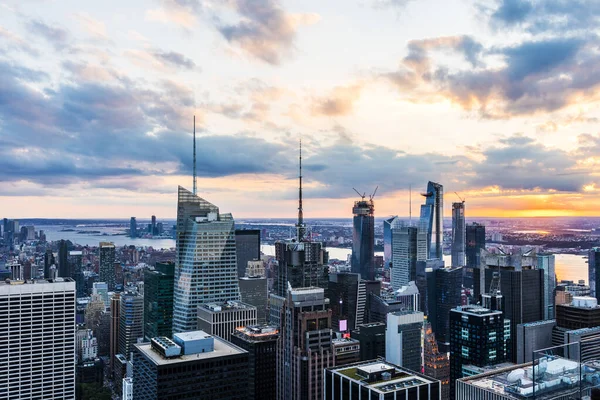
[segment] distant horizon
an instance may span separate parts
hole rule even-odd
[[[75,221],[129,221],[131,217],[135,217],[138,220],[151,220],[151,216],[141,218],[137,216],[130,216],[130,217],[109,217],[87,218],[74,218],[52,217],[0,217],[1,218],[6,218],[10,220],[52,220]],[[580,219],[585,218],[600,219],[600,216],[536,216],[514,217],[475,216],[466,216],[467,221],[475,219],[485,220],[496,219],[510,220],[533,219]],[[234,220],[296,220],[298,217],[238,217],[234,215]],[[351,216],[347,217],[304,217],[304,221],[311,220],[350,220],[354,217]],[[409,219],[411,216],[391,215],[383,216],[375,216],[375,219],[385,219],[391,217],[396,216],[402,219]],[[177,217],[166,217],[156,216],[156,219],[169,220],[175,221]],[[450,220],[453,218],[445,215],[443,220]],[[413,216],[412,219],[418,221],[419,218]]]

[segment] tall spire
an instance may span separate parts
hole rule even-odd
[[[193,194],[197,196],[197,184],[196,165],[196,139],[195,120],[195,116],[194,114],[193,125]]]
[[[299,143],[299,195],[298,216],[298,220],[296,225],[297,231],[297,240],[300,242],[304,240],[305,229],[305,225],[303,219],[302,193],[302,158],[301,137]]]

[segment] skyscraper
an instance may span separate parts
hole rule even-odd
[[[42,399],[75,399],[75,376],[76,346],[75,317],[76,310],[75,283],[71,278],[61,279],[54,282],[42,280],[23,282],[13,281],[0,285],[0,398],[25,400]]]
[[[152,215],[151,220],[151,229],[150,233],[153,235],[157,234],[156,217],[155,215]]]
[[[479,268],[480,264],[480,250],[485,248],[486,239],[485,232],[485,226],[474,222],[474,223],[466,225],[466,236],[465,245],[466,267],[464,271],[464,279],[463,283],[465,287],[473,289],[477,279],[474,278],[475,270]]]
[[[421,344],[421,340],[424,317],[424,313],[417,311],[390,312],[387,316],[386,346],[386,361],[414,371],[420,371],[422,366],[421,359],[422,348]]]
[[[440,381],[441,383],[442,393],[441,400],[448,399],[449,395],[450,365],[449,359],[447,353],[441,352],[439,350],[437,342],[430,323],[426,323],[424,327],[424,336],[423,361],[424,374]]]
[[[351,269],[353,273],[359,273],[364,280],[375,280],[374,249],[374,204],[372,197],[367,201],[363,195],[361,200],[355,202],[352,209],[353,215],[353,241],[351,263]]]
[[[450,268],[442,268],[432,271],[430,277],[428,277],[429,284],[428,293],[428,320],[431,324],[436,336],[440,350],[447,352],[450,339],[449,314],[451,310],[461,304],[462,267],[452,267]]]
[[[323,369],[333,366],[333,355],[331,349],[331,312],[328,308],[328,300],[324,295],[324,289],[312,288],[289,289],[282,311],[281,324],[281,336],[278,342],[277,357],[277,400],[321,400],[323,395]]]
[[[395,291],[406,285],[411,281],[416,281],[417,250],[417,237],[418,229],[415,227],[405,227],[393,226],[391,230],[392,236],[391,286]]]
[[[157,262],[154,269],[146,269],[144,272],[144,335],[147,341],[154,337],[161,336],[172,337],[173,311],[174,266],[173,262]]]
[[[240,292],[242,302],[249,304],[256,307],[257,313],[256,315],[257,323],[264,324],[267,320],[268,298],[268,285],[267,278],[263,276],[257,276],[251,277],[247,276],[245,277],[241,277],[238,281]]]
[[[85,278],[83,267],[83,255],[82,251],[69,251],[69,262],[74,279],[76,283],[76,292],[78,298],[82,297],[86,297]]]
[[[221,303],[230,300],[240,300],[237,272],[234,221],[231,214],[220,214],[218,207],[195,195],[179,186],[178,194],[177,232],[175,270],[173,332],[182,332],[195,330],[197,325],[197,309],[199,304],[212,302]]]
[[[465,201],[457,202],[452,203],[452,236],[451,259],[451,266],[465,266],[466,261],[465,246],[465,237],[466,233],[465,222]]]
[[[130,238],[136,238],[137,236],[137,224],[136,217],[131,217],[130,220]]]
[[[395,216],[384,220],[383,224],[384,240],[384,267],[387,269],[392,261],[392,231],[393,227],[399,224],[399,217]]]
[[[509,337],[506,332],[509,328],[509,322],[505,320],[503,313],[499,311],[494,311],[478,306],[465,306],[450,310],[450,398],[454,399],[455,380],[463,377],[463,367],[469,365],[483,367],[504,362],[508,359],[507,354]]]
[[[544,253],[537,253],[537,268],[544,271],[543,281],[544,291],[544,319],[550,319],[554,318],[554,291],[556,286],[555,265],[555,258],[554,254]]]
[[[58,276],[65,278],[71,278],[72,274],[70,266],[68,260],[68,248],[66,240],[60,240],[58,247],[59,247],[58,252]]]
[[[261,230],[247,229],[242,230],[238,229],[235,232],[236,260],[237,264],[237,272],[239,278],[246,276],[246,269],[249,261],[260,260],[261,255],[260,248],[260,242],[261,244],[260,236]]]
[[[425,204],[421,205],[419,224],[418,257],[420,261],[424,261],[428,259],[442,259],[443,253],[443,187],[441,184],[429,181],[427,187],[427,191],[421,195],[425,197]]]
[[[116,258],[115,245],[110,242],[100,242],[99,247],[99,280],[103,282],[107,283],[109,291],[113,291],[115,287],[116,281],[115,264]]]
[[[111,373],[114,377],[115,367],[116,355],[119,354],[119,337],[120,315],[120,299],[120,293],[114,293],[110,301],[110,325],[109,334],[110,338],[109,343],[109,360]]]
[[[129,360],[131,351],[133,351],[133,345],[137,343],[138,339],[143,337],[144,297],[135,292],[127,292],[121,295],[120,300],[118,339],[118,345],[119,353],[125,356],[126,359]]]
[[[591,296],[596,297],[600,302],[600,247],[595,247],[590,249],[588,253],[588,280],[590,288]]]
[[[329,275],[329,285],[326,294],[330,301],[330,307],[332,311],[332,329],[339,331],[351,331],[355,329],[357,312],[358,294],[360,275],[356,273],[333,273]]]
[[[248,400],[276,400],[276,359],[277,341],[279,334],[277,327],[266,325],[255,325],[255,326],[238,327],[231,337],[231,343],[247,351],[249,357],[248,376],[249,380],[248,385]]]

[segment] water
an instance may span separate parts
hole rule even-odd
[[[123,229],[115,227],[100,227],[96,226],[78,227],[74,227],[61,225],[49,226],[41,226],[36,226],[36,230],[44,230],[48,241],[69,240],[75,244],[83,246],[98,246],[102,241],[112,242],[117,246],[133,245],[137,247],[152,247],[156,249],[167,249],[175,247],[175,240],[166,238],[155,239],[143,238],[131,238],[125,235],[114,235],[118,233],[123,233]],[[100,231],[100,234],[79,234],[76,231]],[[75,231],[60,231],[66,228],[71,229],[75,229]],[[106,235],[101,234],[106,232]]]

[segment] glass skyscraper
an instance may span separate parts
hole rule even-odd
[[[395,291],[406,285],[411,281],[416,281],[417,247],[417,235],[418,231],[416,227],[402,227],[396,226],[391,229],[392,235],[391,277],[391,286]]]
[[[115,266],[116,256],[116,251],[114,243],[110,242],[100,242],[99,247],[99,282],[105,282],[108,286],[108,290],[110,291],[114,290],[115,285],[116,281]]]
[[[355,202],[352,209],[353,215],[353,242],[351,264],[351,269],[353,273],[359,273],[364,280],[375,280],[374,249],[374,204],[372,200],[367,200],[363,199]]]
[[[221,303],[231,300],[240,301],[239,287],[237,280],[237,271],[234,221],[231,214],[219,214],[218,207],[197,196],[179,186],[178,195],[177,228],[174,297],[173,329],[175,333],[195,330],[197,325],[197,305],[210,302]]]
[[[555,254],[539,253],[537,255],[537,268],[544,271],[544,319],[550,319],[554,318],[554,291],[556,286],[555,267]]]
[[[452,236],[451,259],[451,266],[465,266],[465,236],[466,232],[465,223],[465,202],[454,202],[452,205]]]
[[[423,261],[429,259],[442,259],[443,255],[443,187],[441,184],[429,181],[427,187],[427,191],[421,195],[426,198],[425,204],[421,205],[419,225],[418,252],[419,261]]]
[[[590,249],[588,253],[588,274],[590,290],[592,296],[600,300],[600,247],[595,247]]]
[[[481,256],[480,251],[485,248],[486,239],[485,226],[476,222],[466,225],[466,234],[465,247],[466,265],[463,283],[465,287],[475,289],[475,286],[480,279],[480,264]],[[478,291],[482,291],[480,287]]]

